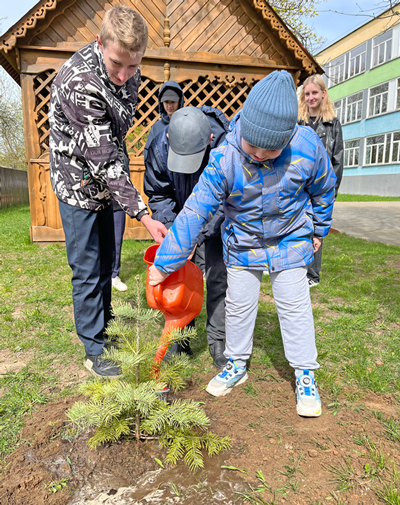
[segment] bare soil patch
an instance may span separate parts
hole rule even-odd
[[[12,372],[16,373],[22,370],[31,360],[34,356],[35,353],[32,351],[23,351],[13,352],[7,349],[3,350],[0,350],[0,375],[3,375]]]
[[[379,396],[370,393],[358,403],[341,409],[335,415],[326,407],[322,390],[323,412],[321,418],[307,419],[297,416],[295,406],[294,382],[284,372],[268,371],[259,366],[253,366],[247,383],[234,389],[229,395],[219,398],[210,397],[198,383],[205,384],[212,378],[212,374],[195,378],[179,396],[205,402],[204,408],[211,420],[211,430],[222,436],[230,435],[233,449],[223,464],[243,470],[248,473],[230,472],[254,485],[257,471],[261,470],[272,492],[262,495],[264,499],[274,500],[273,491],[280,489],[278,502],[305,505],[321,502],[339,488],[331,468],[352,467],[352,488],[340,494],[340,498],[348,505],[373,505],[380,503],[374,491],[379,482],[366,474],[365,465],[369,462],[366,447],[357,445],[356,438],[364,433],[368,435],[388,460],[388,465],[400,464],[400,455],[394,444],[384,436],[383,426],[372,413],[373,409],[389,416],[397,416],[398,408],[390,395]],[[150,456],[153,442],[143,442],[138,450],[135,442],[125,441],[101,447],[94,453],[87,448],[88,432],[68,441],[62,437],[67,410],[76,399],[69,398],[42,407],[26,419],[26,425],[21,435],[22,445],[7,458],[0,485],[0,504],[5,505],[66,505],[71,501],[74,491],[81,489],[89,477],[96,474],[113,475],[115,484],[120,477],[122,483],[131,482],[146,472],[160,468]],[[56,493],[51,493],[45,485],[68,478],[68,485]],[[189,503],[182,497],[176,503]],[[184,491],[185,481],[178,482]],[[210,505],[216,503],[210,494]],[[116,488],[104,492],[117,493]]]

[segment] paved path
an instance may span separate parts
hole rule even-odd
[[[332,228],[349,235],[358,238],[381,242],[392,245],[400,246],[400,201],[395,201],[391,202],[336,202],[334,206]]]

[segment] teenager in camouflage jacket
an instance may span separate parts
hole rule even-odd
[[[94,375],[99,377],[118,378],[122,372],[118,365],[103,356],[105,331],[111,318],[111,278],[115,252],[113,212],[111,203],[114,198],[129,216],[140,220],[156,241],[161,242],[167,230],[164,225],[151,219],[146,206],[124,169],[124,139],[134,120],[140,81],[140,64],[147,45],[148,31],[146,23],[138,12],[119,3],[106,12],[97,40],[78,51],[63,66],[52,84],[49,115],[50,129],[50,169],[52,186],[59,201],[59,206],[65,237],[68,261],[72,271],[72,290],[76,331],[85,348],[86,354],[84,365]]]
[[[137,98],[140,81],[140,69],[121,87],[115,85],[110,80],[97,42],[93,42],[76,53],[65,63],[52,84],[49,115],[50,129],[50,170],[52,186],[56,195],[62,202],[85,209],[98,211],[108,207],[114,198],[129,216],[139,218],[148,211],[139,192],[133,186],[128,175],[124,170],[124,160],[123,145],[126,134],[132,125],[137,104]]]

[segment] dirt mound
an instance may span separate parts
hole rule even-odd
[[[385,459],[387,468],[400,463],[400,457],[392,442],[385,437],[382,424],[373,413],[372,408],[388,416],[397,415],[390,396],[380,397],[369,393],[367,397],[345,407],[328,409],[323,401],[323,415],[316,419],[306,419],[296,416],[294,384],[274,372],[267,372],[261,367],[254,367],[246,384],[233,390],[229,395],[218,399],[209,396],[198,385],[200,381],[194,380],[180,396],[205,402],[205,409],[211,420],[211,430],[222,436],[230,435],[232,442],[232,452],[224,455],[225,461],[219,459],[212,472],[223,474],[236,481],[246,481],[253,487],[261,484],[256,475],[260,471],[265,479],[263,498],[266,502],[299,504],[319,503],[332,496],[341,488],[349,487],[339,495],[347,505],[374,505],[379,503],[375,491],[381,469],[374,466],[371,447]],[[74,397],[41,407],[28,418],[21,436],[22,445],[7,458],[0,485],[0,505],[65,505],[71,502],[77,503],[75,491],[84,489],[91,477],[104,475],[113,476],[113,487],[104,485],[104,494],[116,494],[119,488],[135,481],[147,472],[163,471],[151,456],[164,457],[156,442],[143,442],[138,450],[134,441],[125,441],[102,447],[94,453],[87,448],[88,433],[80,434],[77,438],[65,437],[66,410],[74,403]],[[168,501],[164,498],[160,503],[193,503],[193,496],[188,491],[188,479],[181,469],[176,481],[183,490],[178,500]],[[215,505],[216,496],[211,494],[208,500],[200,502]],[[244,483],[235,494],[251,488]],[[201,378],[201,384],[207,383],[211,376]],[[366,437],[375,445],[369,446],[365,444]],[[220,469],[222,464],[236,469]]]

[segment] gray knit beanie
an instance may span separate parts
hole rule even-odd
[[[296,126],[298,118],[298,103],[293,79],[289,73],[283,70],[273,72],[256,84],[247,97],[240,116],[241,137],[250,144],[260,148],[271,150],[282,150],[287,144]]]

